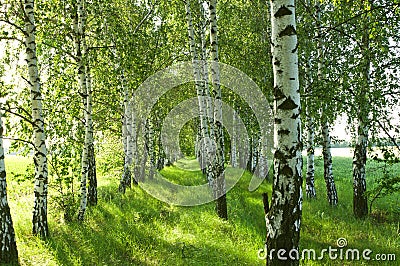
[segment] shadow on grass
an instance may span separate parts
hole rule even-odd
[[[238,235],[229,241],[229,236],[224,235],[228,230],[229,224],[220,223],[212,224],[217,220],[204,218],[205,215],[215,216],[211,204],[190,208],[169,206],[152,198],[136,186],[124,195],[118,194],[115,187],[99,187],[99,205],[88,210],[85,223],[73,222],[68,224],[56,225],[46,246],[51,249],[54,256],[60,265],[255,265],[255,261],[243,255],[240,248],[235,250],[235,241],[243,236]],[[214,237],[217,235],[234,244],[227,245],[220,239]],[[230,228],[230,234],[236,234],[235,229]],[[254,255],[258,254],[256,249]]]

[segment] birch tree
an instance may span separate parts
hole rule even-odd
[[[36,51],[36,37],[35,33],[36,27],[35,23],[34,6],[35,4],[34,0],[25,0],[24,4],[25,30],[26,61],[28,66],[29,78],[28,84],[30,88],[31,94],[33,131],[34,133],[34,153],[35,175],[34,198],[33,222],[33,227],[32,231],[34,235],[38,235],[43,238],[47,238],[49,234],[47,218],[47,204],[48,182],[47,156],[46,137],[44,130],[44,122],[42,108],[42,97],[41,88]]]
[[[214,119],[213,123],[214,135],[214,139],[216,146],[216,154],[213,163],[213,168],[215,180],[213,187],[214,195],[217,197],[216,202],[216,210],[219,217],[223,219],[228,219],[226,197],[226,186],[224,172],[225,168],[224,167],[225,160],[224,155],[224,140],[222,122],[222,100],[220,84],[220,76],[218,63],[219,59],[218,50],[218,43],[217,34],[218,34],[216,9],[217,1],[215,0],[210,0],[209,10],[210,8],[210,31],[211,53],[212,63],[211,67],[212,85],[212,92],[214,100]]]
[[[132,162],[132,133],[133,129],[132,124],[132,114],[130,101],[129,96],[129,89],[127,88],[125,76],[122,71],[120,80],[121,82],[121,89],[123,96],[123,100],[122,107],[123,111],[122,120],[122,140],[124,152],[124,164],[123,173],[120,181],[119,190],[121,193],[125,193],[126,188],[131,186],[131,169],[130,169]]]
[[[299,246],[302,196],[301,186],[302,182],[301,131],[299,81],[297,47],[297,38],[294,0],[270,0],[272,37],[271,42],[274,77],[274,113],[275,117],[274,138],[275,151],[274,156],[274,175],[271,207],[266,217],[267,238],[266,245],[268,251],[284,249],[287,256],[291,250],[298,250]],[[267,265],[299,265],[298,257],[293,259],[286,256],[288,260],[279,260],[275,254],[267,257]]]
[[[208,142],[209,138],[208,115],[210,112],[211,105],[206,103],[210,97],[206,97],[208,88],[206,85],[208,79],[204,79],[206,74],[205,72],[204,60],[203,55],[200,55],[202,61],[198,61],[198,53],[196,49],[195,33],[193,25],[191,9],[189,0],[185,1],[185,2],[186,17],[188,29],[189,44],[193,67],[193,73],[195,81],[196,92],[199,106],[200,129],[199,150],[200,155],[199,159],[201,166],[205,168],[205,172],[208,182],[212,187],[215,177],[212,169],[211,158],[212,160],[211,148]],[[201,49],[200,54],[204,52],[205,47],[203,41],[204,36],[201,36]],[[205,35],[201,27],[201,35]],[[202,3],[200,0],[199,3],[202,8]]]
[[[11,215],[7,197],[7,188],[6,173],[4,159],[3,137],[3,133],[2,114],[0,110],[0,227],[0,263],[18,263],[18,253],[17,249],[14,229]]]
[[[310,76],[310,60],[308,60],[306,68],[305,90],[305,94],[307,94],[306,103],[305,113],[306,119],[306,127],[305,125],[307,137],[306,144],[307,157],[306,180],[306,194],[307,198],[316,198],[315,179],[315,161],[314,154],[315,156],[314,149],[315,131],[314,127],[315,127],[314,119],[311,113],[311,97],[312,93]]]
[[[353,212],[355,216],[360,218],[365,217],[368,213],[367,198],[365,193],[367,186],[366,177],[367,151],[369,143],[377,139],[380,134],[387,132],[387,128],[383,126],[382,121],[387,121],[389,115],[388,110],[399,103],[398,92],[399,94],[398,78],[395,74],[398,68],[398,54],[395,47],[391,42],[398,43],[399,39],[397,35],[398,29],[398,3],[387,1],[377,1],[361,0],[357,4],[346,1],[335,1],[330,24],[327,28],[329,33],[337,42],[333,47],[337,49],[329,56],[336,59],[326,66],[331,79],[336,75],[338,76],[331,82],[339,85],[340,89],[333,98],[339,104],[344,106],[343,111],[347,113],[349,123],[354,137],[353,174]],[[328,47],[329,51],[334,48]]]
[[[88,134],[88,143],[84,143],[87,145],[88,165],[87,175],[88,177],[88,203],[93,206],[97,204],[97,186],[96,165],[94,141],[94,134],[92,113],[93,107],[93,98],[92,81],[92,77],[90,72],[90,68],[88,65],[86,68],[86,77],[87,99],[86,114],[87,116],[85,120],[86,124],[86,130],[85,134]]]
[[[323,103],[321,109],[322,141],[322,151],[324,162],[324,177],[326,185],[327,197],[329,204],[334,206],[338,204],[338,199],[333,173],[332,166],[331,143],[331,139],[329,130],[328,111],[328,104]],[[323,82],[325,79],[323,72],[323,62],[324,54],[323,56],[324,44],[322,38],[321,22],[321,18],[322,14],[321,5],[319,0],[317,0],[315,5],[316,9],[317,27],[316,31],[317,35],[317,70],[318,80],[317,84],[319,88],[318,89],[322,91]]]
[[[368,214],[368,205],[366,193],[366,169],[367,153],[369,133],[370,107],[369,95],[371,82],[370,77],[370,66],[371,66],[369,50],[370,46],[370,30],[369,28],[370,16],[367,12],[364,16],[364,22],[362,26],[361,46],[362,60],[361,68],[362,72],[362,88],[357,92],[358,106],[360,109],[357,118],[357,135],[356,144],[354,148],[353,167],[353,211],[355,216],[359,218],[364,217]],[[365,0],[360,3],[361,9],[368,11],[371,7],[368,1]]]
[[[81,160],[81,194],[80,205],[78,215],[78,220],[83,221],[85,212],[87,207],[87,183],[89,171],[89,156],[90,136],[91,132],[90,125],[91,115],[90,96],[88,92],[86,77],[86,70],[87,50],[85,34],[86,20],[85,0],[78,0],[76,8],[76,16],[74,28],[75,28],[76,40],[76,59],[78,66],[78,80],[83,103],[85,127],[85,133],[84,142]]]

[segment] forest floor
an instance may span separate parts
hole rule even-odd
[[[57,200],[55,189],[51,185],[51,194],[49,198],[49,225],[52,236],[45,242],[31,235],[31,221],[33,198],[33,180],[25,178],[27,166],[32,159],[15,156],[10,156],[5,158],[8,177],[8,194],[16,235],[21,265],[184,265],[265,265],[265,261],[258,258],[258,251],[263,248],[266,234],[262,198],[261,193],[266,192],[271,195],[271,182],[264,182],[254,193],[247,190],[251,177],[250,173],[245,173],[238,183],[227,195],[229,221],[222,221],[216,217],[213,203],[192,207],[183,207],[171,206],[157,200],[138,187],[133,187],[123,195],[117,192],[119,175],[98,173],[98,190],[99,202],[97,206],[88,208],[85,222],[65,222],[56,204]],[[337,248],[337,239],[345,238],[347,242],[346,249],[359,249],[361,255],[363,250],[370,249],[373,253],[369,256],[374,259],[376,254],[395,254],[397,261],[369,261],[361,259],[357,261],[343,259],[329,260],[326,252],[323,260],[302,260],[300,265],[400,265],[400,236],[397,232],[400,220],[400,197],[399,193],[379,199],[374,204],[372,213],[364,220],[356,220],[352,214],[352,158],[334,157],[333,162],[335,179],[339,200],[338,206],[330,207],[327,202],[323,174],[323,163],[320,157],[316,158],[316,187],[318,198],[314,200],[304,199],[300,249],[315,249],[318,258],[323,249]],[[193,160],[181,160],[178,164],[164,169],[161,173],[173,182],[202,183],[203,179]],[[382,174],[379,163],[368,161],[368,187],[373,186],[374,180]],[[391,174],[400,174],[400,166],[391,171]]]

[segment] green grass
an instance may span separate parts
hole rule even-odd
[[[265,238],[265,224],[261,193],[267,191],[271,196],[271,185],[265,182],[256,192],[249,192],[247,188],[251,178],[248,172],[227,195],[229,221],[223,221],[217,218],[212,203],[193,207],[183,207],[171,206],[155,199],[138,187],[134,187],[124,195],[117,193],[118,183],[118,176],[104,175],[99,177],[99,206],[89,208],[84,223],[73,222],[64,223],[59,211],[52,208],[52,198],[49,199],[49,224],[51,232],[51,239],[43,241],[31,235],[31,214],[33,198],[32,194],[33,184],[32,180],[18,181],[18,173],[25,173],[26,165],[31,162],[29,158],[9,157],[5,159],[8,175],[10,205],[17,237],[21,265],[265,265],[265,261],[257,259],[257,251],[262,248]],[[334,208],[330,207],[325,198],[325,186],[322,176],[322,162],[317,158],[316,187],[318,196],[316,200],[304,200],[300,248],[314,248],[317,252],[330,246],[336,247],[336,240],[341,237],[347,238],[349,248],[370,249],[377,253],[396,253],[397,262],[377,263],[362,261],[302,261],[302,265],[397,265],[400,258],[400,239],[396,231],[400,213],[398,209],[400,198],[398,194],[378,200],[375,204],[373,215],[363,220],[358,220],[352,217],[352,198],[351,159],[335,157],[333,163],[340,204]],[[181,160],[178,165],[166,168],[161,172],[170,180],[179,184],[203,184],[205,179],[200,173],[195,162],[191,160]],[[375,170],[373,178],[378,174]]]

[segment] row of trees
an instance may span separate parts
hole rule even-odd
[[[193,137],[188,146],[196,146],[194,153],[198,158],[216,198],[217,213],[221,218],[228,219],[224,173],[225,162],[256,172],[257,164],[263,165],[256,174],[263,178],[267,176],[267,147],[272,146],[261,132],[257,118],[250,106],[237,95],[219,84],[219,69],[215,62],[222,61],[242,70],[254,80],[274,108],[274,173],[271,206],[266,217],[268,249],[299,248],[302,193],[302,146],[307,148],[306,194],[309,199],[317,197],[314,182],[314,148],[318,143],[323,146],[324,170],[328,201],[333,207],[339,202],[334,181],[330,132],[331,125],[340,114],[347,114],[350,130],[355,140],[353,169],[354,213],[357,218],[367,216],[366,179],[367,148],[369,142],[378,140],[382,131],[385,138],[394,139],[389,112],[398,106],[399,20],[399,2],[382,0],[342,1],[299,0],[252,1],[182,1],[138,1],[128,0],[106,1],[71,0],[61,1],[2,1],[0,20],[2,30],[0,37],[4,49],[3,64],[16,79],[23,76],[25,83],[2,83],[2,99],[1,112],[6,118],[7,135],[18,141],[12,142],[15,150],[33,151],[35,170],[33,234],[48,238],[47,211],[48,178],[59,187],[60,195],[58,200],[68,222],[75,217],[80,221],[84,219],[87,205],[97,205],[96,152],[112,139],[123,139],[119,153],[121,173],[119,191],[123,193],[133,184],[152,177],[154,172],[183,155],[165,152],[161,140],[162,122],[172,108],[185,99],[198,96],[200,117],[187,124],[183,130]],[[162,97],[145,120],[139,119],[137,107],[130,100],[136,89],[147,77],[173,63],[192,59],[195,84],[184,84]],[[227,136],[222,124],[222,100],[234,107],[238,116],[231,117],[234,122],[240,117],[246,125],[248,136]],[[5,261],[16,259],[17,255],[13,230],[8,229],[1,232],[10,240],[1,257]],[[7,202],[2,200],[2,223],[11,222]],[[2,198],[6,198],[5,174],[0,148]],[[80,179],[79,205],[72,185]],[[250,149],[240,154],[244,139],[249,137]],[[27,66],[15,64],[22,53],[26,58]],[[280,264],[284,263],[274,260],[268,263]],[[215,63],[203,64],[208,59]]]

